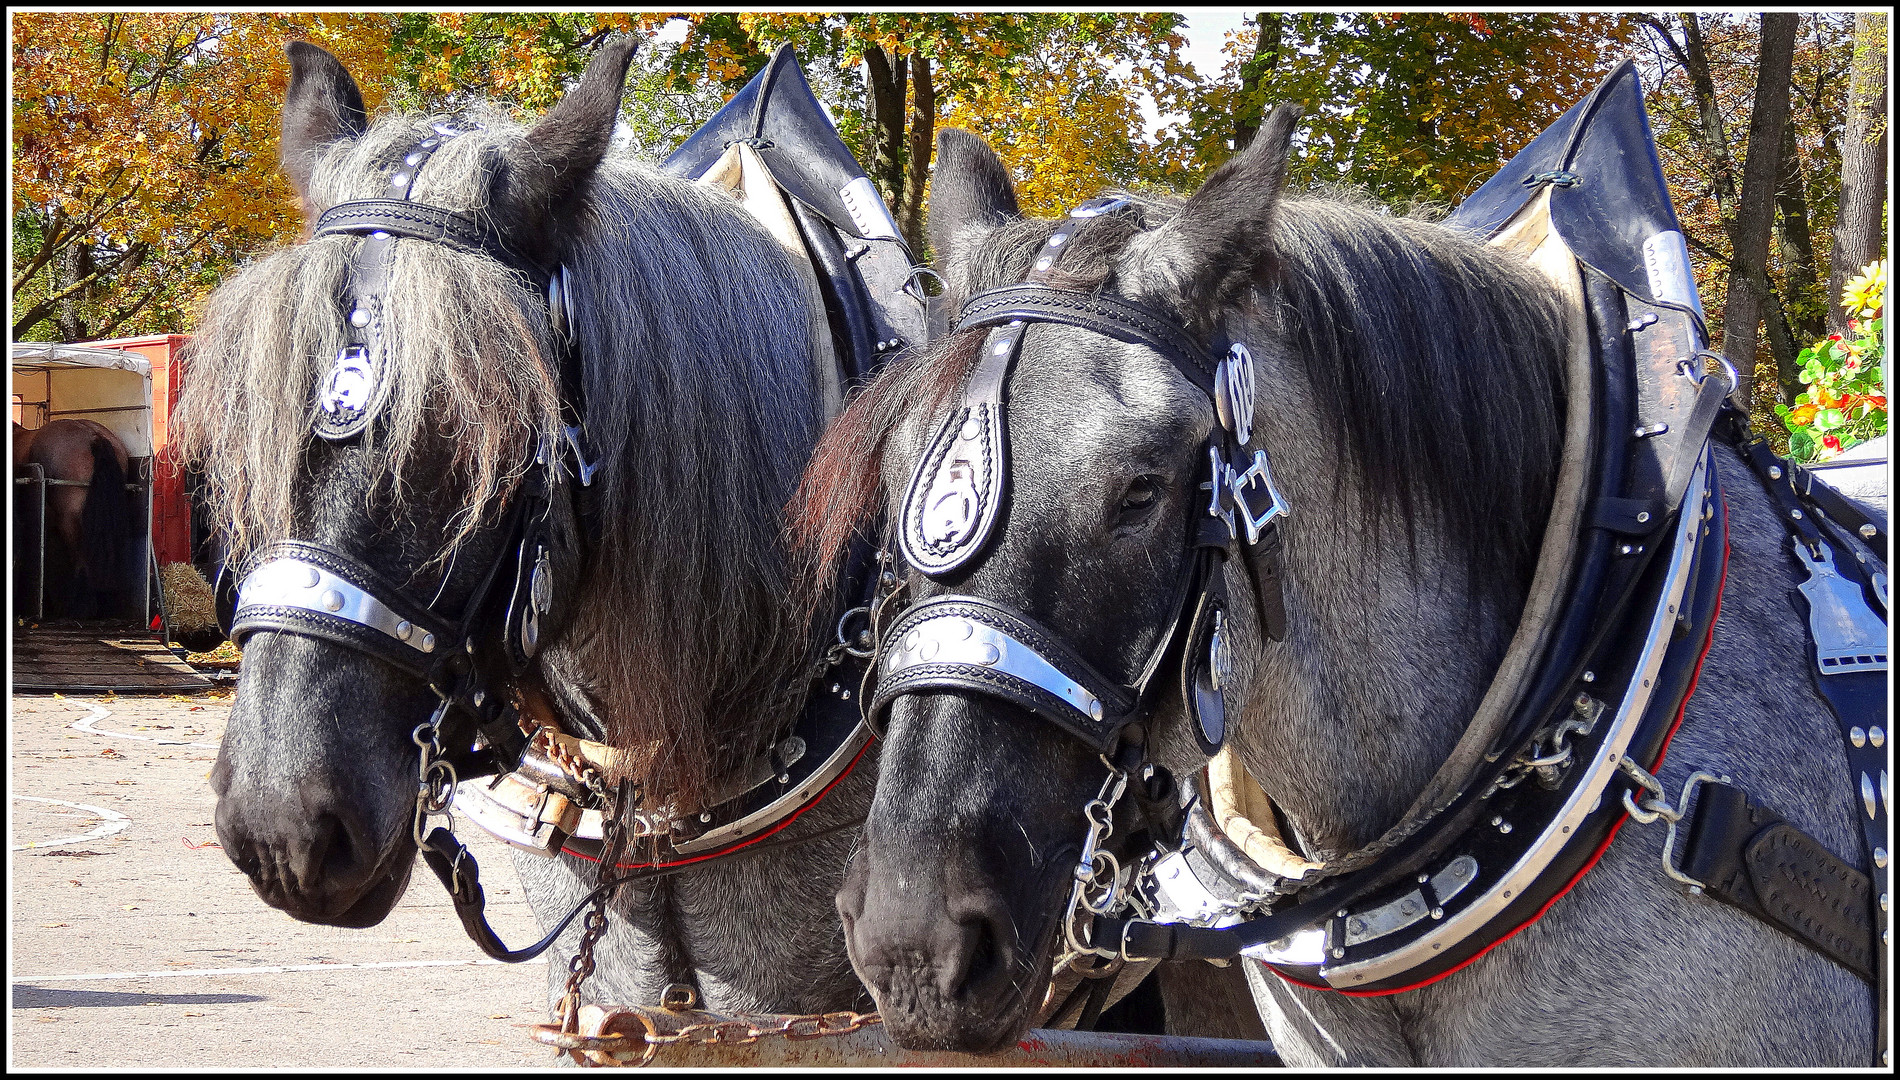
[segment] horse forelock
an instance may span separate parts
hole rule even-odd
[[[782,512],[824,415],[813,382],[806,309],[785,253],[731,199],[688,182],[610,159],[581,190],[555,245],[574,278],[589,448],[603,466],[585,495],[583,529],[591,549],[569,633],[549,647],[579,656],[560,667],[583,681],[614,745],[658,752],[657,779],[691,801],[735,758],[753,756],[804,695],[795,675],[813,646],[803,617],[794,617]],[[397,240],[388,287],[391,397],[366,439],[391,499],[454,499],[458,542],[501,507],[539,444],[560,431],[560,404],[544,300],[523,276],[494,261],[418,240]],[[296,466],[311,445],[315,386],[345,341],[343,298],[355,238],[330,236],[271,251],[237,273],[209,297],[191,352],[177,440],[182,456],[203,468],[215,509],[230,530],[234,558],[294,531]],[[444,143],[416,178],[416,201],[486,216],[490,180],[501,155],[529,152],[524,129],[489,110],[449,121],[465,133]],[[430,118],[402,115],[380,119],[362,138],[326,149],[311,182],[312,209],[385,194],[390,170],[429,129]],[[413,475],[415,443],[432,430],[453,440],[456,476]]]
[[[371,499],[436,499],[450,518],[442,563],[506,502],[536,446],[559,429],[559,405],[544,307],[524,277],[497,262],[416,239],[394,243],[385,298],[384,374],[391,391],[377,421],[362,437],[372,471]],[[346,341],[344,302],[350,261],[361,240],[328,235],[269,252],[234,275],[209,296],[187,355],[189,373],[177,422],[178,451],[203,469],[213,505],[229,529],[232,557],[238,560],[261,545],[292,534],[299,461],[311,444],[316,385]],[[359,140],[339,142],[325,152],[312,179],[311,198],[320,206],[386,194],[390,169],[429,129],[428,117],[400,115],[382,119]],[[520,127],[487,115],[484,128],[445,143],[417,180],[417,201],[473,212],[483,208],[496,146],[519,137]],[[432,434],[447,438],[453,449],[449,476],[418,472],[418,447]]]

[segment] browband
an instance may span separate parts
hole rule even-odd
[[[1015,320],[1059,323],[1085,329],[1128,343],[1146,346],[1167,357],[1206,393],[1213,394],[1218,361],[1180,325],[1167,316],[1140,305],[1108,295],[1033,284],[1017,284],[980,292],[964,305],[956,330],[998,325]]]
[[[475,252],[489,252],[495,248],[488,232],[471,215],[401,199],[372,199],[342,203],[322,212],[313,230],[315,236],[342,234],[357,235],[383,233],[391,237],[418,239],[445,244]]]

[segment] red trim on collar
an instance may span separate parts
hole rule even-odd
[[[655,869],[682,866],[718,858],[754,844],[783,830],[804,813],[821,802],[835,786],[849,775],[875,740],[867,740],[848,766],[813,798],[784,819],[769,829],[751,838],[716,851],[676,861],[647,864],[615,863],[616,870]],[[598,864],[599,858],[563,847],[562,852]]]

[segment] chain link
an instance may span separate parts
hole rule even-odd
[[[843,1011],[785,1017],[773,1026],[761,1027],[744,1020],[726,1019],[689,1025],[675,1032],[645,1035],[645,1041],[653,1046],[684,1043],[696,1045],[742,1045],[752,1043],[763,1037],[783,1037],[789,1040],[807,1040],[847,1034],[882,1022],[880,1014]]]
[[[583,919],[583,930],[577,951],[569,963],[569,973],[561,1003],[561,1030],[572,1033],[577,1031],[582,985],[595,969],[593,953],[607,926],[606,910],[612,890],[602,890],[595,898],[591,909]],[[612,878],[624,847],[625,838],[621,823],[622,812],[628,808],[631,781],[623,777],[604,816],[602,849],[598,866],[597,885],[606,885]]]

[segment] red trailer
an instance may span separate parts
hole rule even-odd
[[[44,508],[48,485],[60,483],[25,462],[14,462],[16,505],[13,556],[15,561],[14,628],[15,689],[162,688],[178,685],[178,679],[209,685],[165,650],[170,628],[157,578],[158,567],[175,562],[204,562],[205,523],[194,520],[193,502],[183,468],[170,451],[171,416],[182,387],[182,335],[170,334],[74,343],[12,343],[11,412],[15,423],[33,431],[62,416],[93,420],[110,429],[125,446],[130,462],[127,485],[143,514],[137,559],[146,588],[135,591],[129,607],[91,627],[39,627],[46,616],[47,569]],[[163,631],[163,640],[151,642],[148,628]]]

